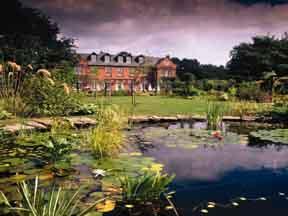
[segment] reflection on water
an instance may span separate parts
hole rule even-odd
[[[200,147],[191,151],[185,149],[164,147],[151,149],[147,154],[156,158],[165,164],[169,173],[176,173],[177,179],[186,180],[219,180],[225,173],[235,170],[256,170],[267,169],[276,170],[288,167],[288,148],[284,147],[280,149],[273,146],[268,146],[264,148],[259,148],[249,147],[245,145],[223,145],[225,146],[213,147]]]
[[[206,203],[210,201],[221,203],[221,207],[217,207],[209,210],[209,215],[218,216],[250,216],[259,215],[264,216],[277,215],[287,215],[288,211],[288,147],[284,146],[278,146],[252,147],[247,145],[233,144],[228,144],[217,146],[201,146],[194,149],[174,147],[172,148],[162,144],[173,140],[179,142],[184,139],[187,143],[187,137],[177,137],[168,135],[172,130],[183,128],[205,128],[205,123],[199,123],[183,123],[168,125],[162,125],[159,127],[168,129],[166,138],[161,133],[161,140],[153,139],[154,148],[148,148],[145,154],[154,157],[160,162],[164,164],[167,172],[176,174],[176,178],[172,188],[177,191],[175,200],[178,208],[182,214],[186,216],[195,215],[204,215],[199,211],[195,211],[194,207],[202,203]],[[267,127],[267,125],[257,125],[249,124],[245,125],[226,123],[226,129],[241,134],[246,134],[252,130],[262,129]],[[140,129],[139,133],[144,134],[147,129],[150,133],[153,127],[145,127]],[[240,202],[236,197],[246,197],[249,201]],[[239,205],[233,207],[234,197]],[[258,200],[259,197],[265,198],[265,201]],[[159,125],[154,127],[156,130]]]

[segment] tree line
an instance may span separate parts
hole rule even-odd
[[[59,38],[60,29],[57,24],[42,12],[40,10],[24,6],[19,0],[9,0],[4,2],[0,15],[0,61],[14,61],[22,65],[31,65],[36,68],[57,69],[61,76],[65,75],[62,69],[68,67],[70,71],[77,62],[77,57],[73,38]],[[288,76],[288,35],[286,32],[282,37],[278,38],[272,35],[257,36],[252,38],[252,42],[246,42],[235,46],[230,53],[230,61],[224,66],[209,65],[202,64],[196,59],[186,59],[173,58],[172,60],[178,65],[177,70],[178,78],[183,81],[188,81],[196,79],[226,79],[245,80],[249,81],[261,79],[265,73],[273,71],[279,76]]]

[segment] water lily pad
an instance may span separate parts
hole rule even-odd
[[[249,136],[250,143],[255,144],[265,145],[266,144],[278,144],[287,145],[288,143],[288,129],[275,129],[273,130],[260,130],[255,132],[251,132]]]
[[[178,147],[188,149],[196,149],[202,145],[212,145],[235,144],[243,144],[248,142],[243,135],[239,135],[235,133],[229,132],[216,132],[203,129],[176,128],[167,129],[159,127],[155,127],[153,128],[147,128],[143,129],[143,133],[141,135],[141,140],[150,142],[156,145],[161,144],[165,145],[170,148]]]

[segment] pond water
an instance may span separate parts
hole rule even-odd
[[[0,190],[13,197],[15,193],[15,182],[25,179],[33,179],[36,175],[40,176],[43,183],[42,187],[47,188],[56,183],[66,189],[77,189],[83,187],[84,198],[83,203],[91,202],[104,194],[110,194],[115,188],[117,176],[123,174],[123,169],[129,173],[136,172],[156,162],[164,164],[166,173],[176,175],[170,189],[176,191],[173,200],[180,215],[187,216],[207,215],[218,216],[242,216],[259,215],[263,216],[278,215],[287,215],[288,209],[288,145],[277,146],[273,145],[258,146],[248,142],[248,136],[249,132],[261,129],[279,128],[279,125],[226,123],[223,134],[225,138],[214,136],[212,132],[200,129],[205,128],[205,124],[201,122],[187,123],[145,124],[135,125],[127,134],[131,148],[125,153],[121,154],[119,158],[111,159],[100,162],[94,159],[89,148],[81,146],[74,146],[71,156],[71,166],[75,171],[60,178],[51,173],[51,164],[46,164],[41,157],[42,151],[38,148],[39,154],[32,149],[22,149],[16,146],[12,146],[0,148],[0,161],[3,167],[0,173]],[[95,180],[90,172],[94,169],[111,170],[106,177],[101,180]],[[5,170],[5,163],[11,164],[7,168],[9,175]],[[212,203],[214,208],[208,208],[208,203]],[[116,216],[113,212],[108,215]],[[203,209],[209,211],[204,214]],[[15,173],[20,174],[16,178]]]
[[[154,144],[149,147],[143,149],[145,155],[153,157],[159,162],[164,164],[166,171],[170,174],[177,174],[171,189],[176,191],[175,202],[180,214],[185,216],[196,215],[203,215],[200,210],[207,209],[209,215],[226,216],[269,215],[287,215],[288,211],[288,147],[284,146],[276,146],[270,145],[259,147],[251,145],[247,145],[249,141],[237,143],[226,143],[219,145],[201,145],[197,147],[187,148],[190,144],[180,130],[189,130],[189,128],[198,128],[203,126],[201,122],[193,124],[178,124],[138,127],[138,134],[141,134],[140,139],[144,144]],[[265,128],[265,125],[243,125],[228,123],[226,127],[228,131],[236,132],[244,137],[250,131],[259,128]],[[216,203],[216,208],[207,208],[208,202]],[[186,143],[181,146],[181,142]],[[171,143],[177,143],[175,146]]]

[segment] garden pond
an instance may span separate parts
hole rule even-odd
[[[23,147],[4,145],[0,148],[0,190],[15,201],[16,181],[33,179],[37,175],[41,181],[41,187],[48,188],[55,184],[69,190],[75,190],[81,187],[83,196],[83,206],[104,195],[113,196],[119,192],[119,184],[118,177],[124,174],[133,176],[148,167],[158,164],[163,164],[165,172],[169,174],[175,174],[175,178],[169,189],[176,192],[173,198],[173,202],[177,208],[179,215],[187,216],[194,215],[231,215],[235,216],[258,215],[287,215],[288,209],[288,145],[270,144],[265,141],[265,145],[261,145],[261,142],[256,142],[247,135],[254,131],[269,136],[261,130],[270,130],[284,126],[255,123],[225,123],[224,132],[205,131],[205,122],[176,122],[174,123],[148,124],[136,124],[130,130],[126,131],[129,147],[118,157],[114,159],[95,160],[88,147],[82,145],[74,144],[69,160],[69,165],[65,163],[58,165],[62,169],[53,170],[52,165],[45,160],[45,153],[41,149],[28,146]],[[106,170],[105,177],[95,179],[92,174],[95,169]],[[121,215],[117,209],[103,215]],[[174,215],[168,211],[159,215]],[[138,215],[148,215],[140,210]]]

